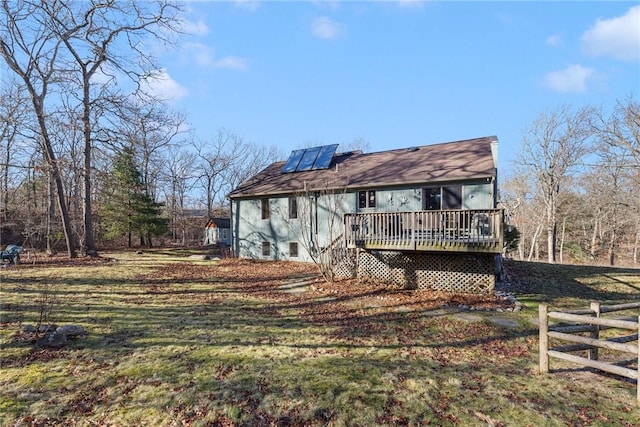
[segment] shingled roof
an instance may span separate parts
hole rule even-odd
[[[282,173],[285,161],[275,162],[239,186],[229,194],[229,198],[238,198],[299,193],[303,191],[375,188],[387,186],[419,184],[490,178],[496,175],[496,166],[492,153],[491,142],[497,142],[497,136],[486,137],[370,153],[351,152],[335,154],[328,169]]]

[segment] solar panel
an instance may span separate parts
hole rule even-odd
[[[289,158],[281,170],[284,173],[322,169],[328,169],[338,145],[339,144],[334,144],[332,145],[293,150]]]
[[[303,156],[306,150],[303,149],[293,150],[289,158],[285,164],[282,169],[282,173],[288,173],[296,171],[299,163]]]
[[[306,149],[297,167],[296,171],[302,171],[311,170],[320,151],[321,147],[314,147]]]
[[[320,151],[313,165],[313,169],[325,169],[329,168],[331,161],[336,150],[339,144],[335,144],[333,145],[329,145],[320,147]]]

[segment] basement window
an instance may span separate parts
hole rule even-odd
[[[289,257],[298,257],[298,243],[296,242],[289,242]]]

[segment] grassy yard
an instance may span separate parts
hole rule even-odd
[[[635,382],[552,361],[550,375],[538,374],[537,304],[548,301],[552,308],[587,308],[591,300],[614,303],[640,300],[640,270],[550,265],[511,262],[506,265],[512,284],[508,287],[525,306],[521,312],[486,310],[460,311],[459,304],[498,308],[500,300],[387,289],[372,284],[307,282],[314,276],[313,266],[291,263],[267,263],[236,260],[206,261],[181,253],[156,251],[140,255],[132,253],[106,253],[96,260],[46,260],[0,270],[0,417],[2,425],[198,426],[363,426],[384,425],[489,426],[640,425]],[[82,325],[89,333],[58,350],[34,347],[32,335],[20,332],[25,324],[35,325],[43,308],[51,308],[51,322]]]

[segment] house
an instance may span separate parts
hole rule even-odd
[[[205,227],[205,234],[204,245],[218,245],[231,246],[231,237],[230,218],[210,218]]]
[[[490,292],[494,286],[494,258],[503,251],[503,211],[497,208],[497,136],[479,138],[364,154],[359,151],[336,153],[337,145],[294,150],[287,161],[274,163],[230,192],[232,225],[232,251],[241,258],[309,261],[329,253],[339,275],[392,281],[400,286],[463,292]]]

